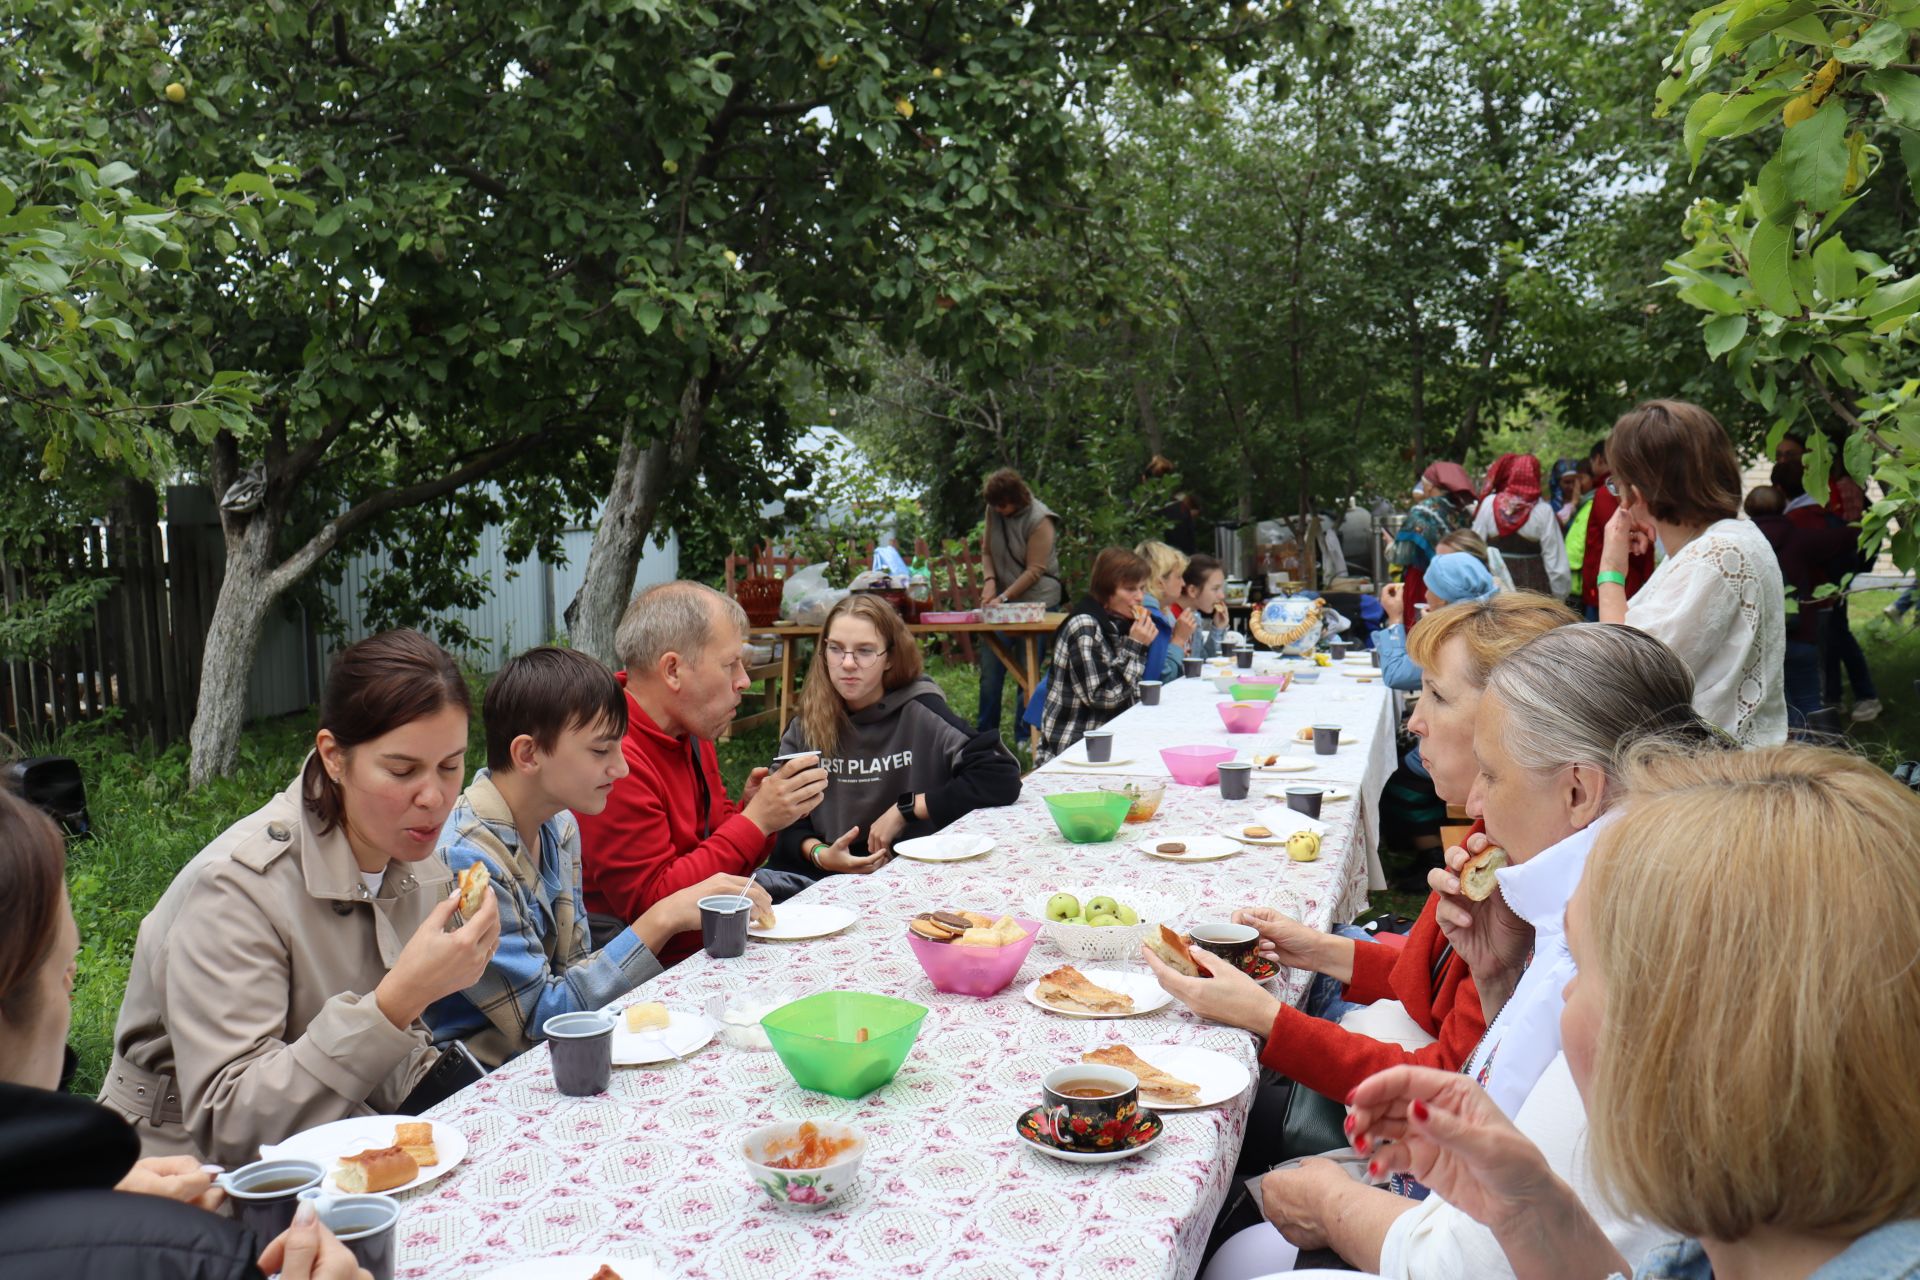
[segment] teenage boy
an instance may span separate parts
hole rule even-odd
[[[586,653],[542,646],[511,659],[491,681],[482,704],[488,762],[464,792],[442,831],[437,852],[457,875],[476,863],[485,866],[500,913],[500,943],[485,973],[473,987],[435,1003],[425,1015],[437,1038],[460,1038],[491,1069],[532,1046],[552,1015],[600,1008],[661,971],[657,955],[672,936],[699,928],[699,897],[740,892],[746,880],[719,873],[663,898],[597,951],[591,951],[582,887],[581,843],[575,814],[598,814],[628,767],[620,749],[628,718],[626,695],[610,671]],[[765,892],[756,885],[749,891],[758,912],[771,908]]]

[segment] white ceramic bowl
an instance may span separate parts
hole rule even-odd
[[[1079,886],[1065,883],[1028,899],[1026,915],[1042,922],[1042,936],[1062,954],[1075,961],[1118,961],[1136,958],[1143,940],[1158,923],[1180,920],[1188,900],[1172,893],[1129,885],[1103,885]],[[1069,924],[1046,919],[1046,904],[1058,891],[1074,895],[1083,906],[1091,898],[1106,896],[1134,909],[1139,919],[1138,925],[1093,926]]]
[[[866,1138],[854,1127],[822,1119],[810,1121],[821,1134],[830,1139],[855,1138],[858,1144],[827,1165],[819,1169],[799,1170],[772,1169],[763,1163],[769,1143],[794,1137],[803,1121],[780,1122],[757,1129],[745,1138],[741,1156],[756,1181],[776,1203],[803,1209],[818,1209],[840,1196],[856,1181],[867,1150]]]

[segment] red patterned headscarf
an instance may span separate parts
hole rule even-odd
[[[1530,454],[1507,454],[1496,461],[1490,473],[1489,485],[1497,534],[1501,538],[1511,535],[1526,523],[1541,495],[1541,466],[1538,458]]]

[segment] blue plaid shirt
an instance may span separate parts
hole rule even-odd
[[[657,959],[630,927],[620,932],[605,948],[591,953],[583,898],[580,835],[574,815],[564,810],[541,826],[538,857],[528,857],[506,803],[483,768],[460,798],[444,826],[437,851],[456,875],[477,860],[487,866],[501,921],[498,951],[476,985],[432,1004],[424,1015],[437,1040],[461,1039],[490,1069],[531,1047],[548,1017],[603,1007],[662,971]]]

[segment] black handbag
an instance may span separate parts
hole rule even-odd
[[[90,818],[88,814],[83,776],[76,762],[68,757],[39,756],[26,758],[6,765],[4,771],[5,780],[21,797],[50,815],[61,827],[69,840],[85,838],[90,833]]]

